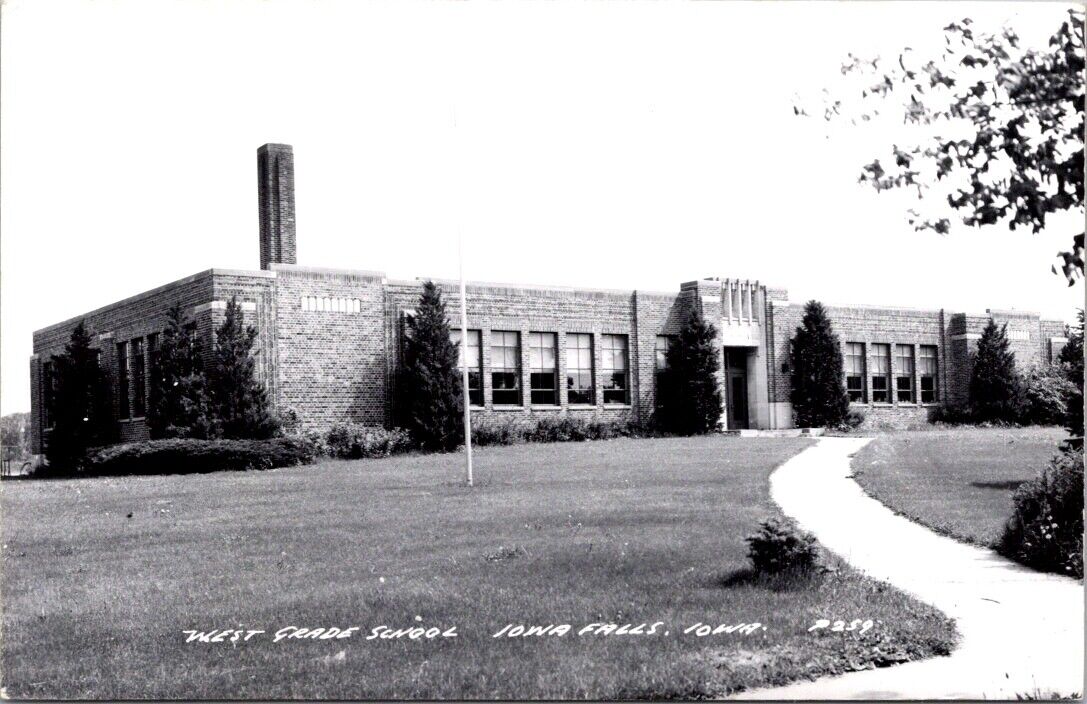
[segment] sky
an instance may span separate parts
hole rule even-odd
[[[290,142],[295,151],[298,264],[384,271],[390,278],[458,277],[458,236],[463,238],[465,276],[470,280],[672,291],[682,282],[710,276],[748,278],[788,289],[791,300],[899,305],[972,312],[1011,307],[1070,321],[1085,298],[1082,282],[1071,288],[1049,268],[1084,222],[1082,213],[1053,218],[1043,232],[956,229],[948,236],[913,231],[902,214],[910,201],[856,184],[859,168],[887,147],[897,125],[875,124],[849,130],[793,115],[794,96],[837,86],[846,53],[868,56],[938,46],[947,22],[967,15],[983,27],[1013,26],[1027,42],[1044,42],[1068,7],[1062,3],[482,2],[183,1],[83,2],[4,0],[0,40],[0,413],[29,410],[28,362],[34,330],[211,267],[258,268],[256,149],[265,142]]]

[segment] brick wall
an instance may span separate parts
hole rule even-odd
[[[683,296],[630,291],[587,290],[473,283],[466,287],[468,329],[481,331],[484,406],[476,412],[488,415],[515,413],[570,413],[645,423],[650,420],[655,397],[655,344],[657,334],[677,334],[683,319]],[[491,331],[517,331],[520,335],[522,400],[518,407],[495,407],[492,401]],[[559,403],[553,406],[533,406],[530,397],[530,356],[528,340],[531,332],[556,333]],[[570,406],[566,386],[566,334],[575,332],[593,334],[594,404]],[[417,307],[422,288],[420,281],[390,281],[387,286],[386,325],[390,353],[387,370],[390,387],[388,398],[395,398],[395,371],[399,365],[403,312]],[[603,404],[601,337],[604,333],[627,335],[631,404]],[[452,327],[460,327],[459,283],[437,282],[440,286]]]
[[[931,415],[931,409],[948,395],[948,379],[945,316],[943,310],[921,310],[900,308],[826,305],[826,309],[844,354],[846,342],[864,343],[866,356],[866,402],[852,403],[850,407],[883,424],[902,425],[926,419]],[[788,401],[791,385],[787,367],[789,342],[802,321],[804,306],[797,303],[787,304],[775,295],[770,302],[772,325],[770,331],[773,353],[772,393],[775,400],[782,402]],[[919,370],[920,349],[923,344],[937,346],[937,381],[938,403],[925,405],[920,403]],[[872,398],[873,344],[889,344],[891,360],[889,402],[876,404]],[[912,347],[914,363],[914,402],[899,402],[894,389],[895,379],[900,370],[896,350],[897,344]]]
[[[160,332],[165,328],[167,310],[178,302],[186,311],[189,320],[197,324],[198,334],[206,355],[210,354],[216,313],[221,314],[211,303],[237,293],[239,300],[256,302],[267,300],[272,284],[273,274],[266,272],[243,272],[213,269],[199,273],[34,332],[33,350],[38,361],[32,361],[32,436],[35,440],[34,451],[42,451],[42,419],[40,366],[54,355],[62,353],[74,328],[82,320],[92,337],[94,347],[100,350],[104,371],[113,392],[113,414],[118,423],[118,437],[125,441],[147,438],[147,429],[143,417],[120,418],[118,343],[127,342],[131,353],[131,340],[144,338],[144,368],[149,370],[150,360],[146,342],[147,335]],[[260,348],[267,346],[274,319],[258,317],[257,324],[261,326]],[[128,407],[133,409],[137,384],[128,383]],[[144,383],[145,394],[149,389],[150,383]]]
[[[352,422],[380,426],[387,421],[387,340],[385,332],[383,275],[379,273],[317,269],[273,264],[275,275],[276,364],[275,395],[280,410],[293,409],[306,428],[325,429],[337,422]],[[317,300],[316,310],[304,309],[303,297]]]

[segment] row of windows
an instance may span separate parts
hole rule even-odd
[[[521,332],[493,330],[490,334],[491,386],[491,401],[493,405],[522,406]],[[531,332],[528,339],[529,361],[529,398],[532,405],[559,405],[558,334],[553,332]],[[595,387],[593,337],[591,333],[565,333],[566,349],[566,384],[568,403],[572,405],[591,405],[595,403]],[[626,335],[604,334],[600,336],[601,358],[601,382],[604,404],[630,404],[630,384],[628,339]],[[460,345],[460,365],[467,360],[469,402],[475,406],[484,406],[481,330],[468,330],[467,344]],[[460,330],[453,330],[450,335],[456,345],[461,341]]]
[[[864,342],[847,342],[845,353],[845,372],[847,393],[851,402],[867,403],[870,397],[873,403],[890,403],[892,390],[891,345],[886,343],[872,343],[867,356]],[[937,399],[937,347],[930,345],[919,345],[917,366],[914,359],[914,345],[894,345],[894,368],[895,372],[893,389],[894,397],[899,403],[914,403],[919,393],[920,403],[935,403]],[[870,375],[866,370],[869,360],[871,366]]]
[[[158,333],[152,333],[147,336],[146,343],[144,338],[135,338],[129,341],[117,343],[118,375],[118,406],[120,419],[139,418],[146,416],[147,381],[148,377],[147,357],[150,357],[152,371],[153,370],[157,353]],[[145,358],[145,343],[148,354]]]
[[[362,301],[356,298],[334,297],[301,296],[301,306],[303,311],[329,312],[346,313],[360,313],[362,309]]]

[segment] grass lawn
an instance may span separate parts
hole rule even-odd
[[[256,472],[179,476],[5,482],[3,486],[3,653],[0,662],[6,696],[21,698],[621,698],[718,696],[738,689],[947,652],[954,638],[953,624],[931,608],[845,568],[809,581],[766,581],[747,577],[745,536],[775,510],[768,497],[768,474],[812,441],[712,436],[486,448],[476,453],[479,487],[460,486],[460,455],[412,456]],[[456,638],[366,640],[372,629],[379,626],[456,628]],[[362,628],[349,639],[272,641],[276,630],[285,627]],[[245,642],[186,643],[184,629],[257,629],[269,631]],[[571,624],[566,636],[492,637],[509,624]],[[807,631],[819,619],[873,619],[866,634]],[[588,623],[645,624],[652,634],[577,635]],[[751,623],[766,625],[754,632],[696,636],[688,626]]]
[[[1062,428],[970,428],[890,433],[879,436],[857,454],[852,463],[855,478],[868,493],[898,512],[938,531],[964,541],[989,546],[1000,537],[1005,523],[1012,513],[1012,494],[1021,483],[1036,476],[1056,453],[1059,443],[1068,436]]]

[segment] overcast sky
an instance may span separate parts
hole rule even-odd
[[[788,288],[792,299],[901,305],[977,312],[1015,307],[1070,321],[1085,294],[1049,272],[1055,255],[1082,226],[1082,214],[1055,218],[1043,233],[957,230],[950,236],[913,232],[903,219],[904,202],[856,184],[858,171],[891,137],[885,126],[829,131],[825,122],[794,117],[793,95],[836,85],[846,52],[868,55],[938,45],[944,24],[967,15],[989,28],[1008,23],[1029,41],[1044,40],[1060,23],[1066,5],[1034,3],[525,3],[145,2],[55,2],[7,0],[2,5],[0,191],[0,411],[29,410],[28,360],[33,330],[213,266],[258,267],[256,148],[269,140],[295,145],[299,264],[385,271],[394,278],[456,278],[457,230],[465,234],[466,276],[475,280],[675,291],[681,282],[710,275],[749,278]]]

